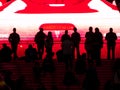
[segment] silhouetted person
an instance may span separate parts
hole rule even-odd
[[[38,53],[38,57],[41,61],[42,57],[42,56],[44,52],[45,41],[46,35],[43,31],[43,28],[40,28],[40,31],[38,32],[37,33],[35,36],[34,40],[37,45]]]
[[[56,53],[58,61],[59,62],[60,62],[64,61],[63,48],[59,50],[56,52]],[[65,33],[62,35],[61,40],[62,44],[65,40],[70,39],[70,35],[68,35],[68,30],[65,30]],[[62,46],[62,45],[61,44],[61,46]]]
[[[113,85],[111,80],[109,80],[105,83],[104,88],[104,90],[113,90]]]
[[[77,59],[79,57],[80,53],[79,46],[81,39],[80,35],[77,31],[77,29],[78,28],[74,27],[74,31],[71,36],[71,39],[73,43],[73,57],[75,60],[75,55],[74,57],[75,52],[75,48],[76,48],[77,54]]]
[[[12,72],[8,70],[5,70],[3,71],[5,83],[12,89],[10,90],[15,90],[15,83],[13,79],[12,81]]]
[[[117,37],[116,33],[113,32],[113,28],[110,28],[108,33],[106,34],[105,38],[107,41],[107,57],[109,61],[110,59],[110,51],[112,51],[112,59],[115,59],[115,49]]]
[[[24,90],[25,86],[25,77],[22,75],[20,76],[19,77],[16,81],[16,90]]]
[[[56,54],[58,62],[63,62],[64,60],[63,54],[63,50],[61,49],[57,51]]]
[[[33,47],[31,44],[29,44],[27,49],[25,51],[25,58],[26,62],[29,62],[34,61],[38,59],[37,56],[37,50],[34,48]]]
[[[35,90],[48,90],[43,86],[39,87]]]
[[[79,82],[77,78],[73,72],[69,71],[65,72],[65,73],[63,81],[63,83],[66,87],[67,85],[67,90],[69,90],[70,86],[75,85],[79,85]]]
[[[17,52],[17,48],[20,41],[20,37],[18,33],[16,33],[16,28],[13,28],[13,33],[11,33],[9,37],[9,41],[11,45],[12,51],[14,55],[13,57],[14,61],[17,57],[18,59]]]
[[[35,81],[35,82],[41,84],[42,82],[41,83],[41,78],[42,68],[39,62],[35,62],[33,68],[33,73]]]
[[[120,58],[117,58],[113,65],[113,72],[115,72],[119,70],[120,70]]]
[[[43,69],[44,73],[48,73],[46,72],[50,73],[54,73],[55,69],[55,68],[52,56],[50,55],[46,55],[46,56],[43,62]]]
[[[46,76],[47,73],[49,73],[51,77],[51,83],[52,87],[57,85],[55,83],[55,82],[54,78],[55,80],[55,69],[56,71],[55,65],[53,59],[53,57],[52,56],[47,54],[43,62],[43,67],[42,65],[43,69],[43,73],[44,75],[42,76]]]
[[[97,74],[96,69],[93,65],[94,64],[90,64],[90,65],[86,73],[85,80],[84,78],[83,85],[83,89],[86,90],[98,90],[99,86],[99,82]]]
[[[98,65],[101,65],[101,49],[103,46],[103,37],[101,32],[100,32],[98,27],[95,28],[94,38],[94,42],[93,47],[94,47],[93,51],[94,55],[93,53],[94,56],[93,56],[96,61],[97,66]]]
[[[3,77],[2,73],[0,73],[0,90],[11,90],[11,88],[5,83],[4,76]]]
[[[120,69],[119,69],[114,73],[113,84],[113,90],[120,90]]]
[[[86,71],[86,54],[84,53],[81,55],[80,55],[75,64],[75,68],[76,74],[84,74]]]
[[[11,47],[9,47],[4,43],[3,45],[2,43],[2,48],[0,52],[1,61],[3,62],[7,62],[11,61],[12,57],[11,54],[12,56],[12,50],[9,48]]]
[[[85,37],[86,38],[85,43],[85,47],[87,54],[87,58],[88,60],[92,60],[93,50],[93,46],[94,38],[93,27],[90,26],[89,28],[89,32],[86,32]]]
[[[65,32],[62,36],[61,38],[61,42],[63,42],[65,40],[70,38],[70,35],[68,35],[68,30],[65,30]]]
[[[52,32],[48,32],[48,34],[45,41],[45,45],[47,54],[52,55],[53,54],[52,50],[53,44],[53,39]]]
[[[73,57],[72,58],[73,52],[72,54],[73,50],[73,44],[71,40],[71,39],[68,34],[66,34],[67,38],[64,39],[61,46],[62,46],[63,53],[64,61],[66,66],[66,70],[72,70],[72,63],[73,59],[72,61]],[[67,32],[69,31],[64,31]]]

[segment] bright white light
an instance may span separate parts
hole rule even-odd
[[[116,5],[115,1],[113,1],[113,5]]]
[[[60,30],[56,30],[55,33],[56,37],[58,38],[60,34]]]
[[[15,12],[19,10],[21,10],[25,8],[26,6],[26,4],[21,0],[15,0],[13,3],[6,8],[5,7],[4,12],[10,13]]]
[[[49,6],[54,7],[58,7],[65,6],[65,4],[49,4]]]
[[[0,2],[0,6],[2,6],[2,2]]]

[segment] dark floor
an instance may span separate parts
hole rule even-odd
[[[24,75],[25,77],[25,82],[27,87],[32,88],[35,90],[38,86],[39,85],[35,83],[33,76],[32,68],[34,64],[34,62],[27,63],[22,60],[17,61],[16,59],[16,61],[12,61],[8,63],[1,63],[1,68],[5,70],[9,70],[13,72],[12,79],[15,80],[21,75]],[[100,81],[100,89],[98,90],[103,90],[104,85],[106,81],[110,79],[111,80],[113,76],[112,70],[112,66],[114,61],[106,60],[102,60],[102,66],[98,67],[96,67],[98,75],[98,77]],[[63,80],[65,72],[65,67],[64,63],[60,62],[59,64],[56,60],[54,60],[56,69],[54,76],[54,81],[56,85],[58,88],[58,90],[68,90],[68,88],[63,84]],[[47,90],[51,90],[51,86],[52,86],[51,84],[53,79],[51,77],[49,73],[46,73],[48,74],[42,76],[42,81],[47,89]],[[81,75],[77,75],[74,70],[73,71],[80,82],[80,84],[75,86],[70,86],[69,90],[81,90],[83,80],[85,76],[85,74]],[[42,61],[38,61],[41,63],[42,63]],[[75,65],[75,62],[74,63]]]

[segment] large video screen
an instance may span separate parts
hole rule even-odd
[[[120,35],[120,24],[119,26],[120,20],[120,14],[114,2],[113,5],[105,0],[10,0],[8,3],[4,2],[4,0],[0,0],[0,40],[8,38],[9,35],[14,27],[17,29],[17,33],[19,33],[22,39],[30,39],[34,38],[35,34],[38,32],[40,27],[44,27],[43,28],[46,34],[48,31],[52,31],[55,38],[59,38],[64,32],[64,30],[68,29],[70,34],[74,31],[72,30],[74,26],[77,27],[78,30],[82,37],[84,37],[85,34],[88,30],[89,26],[92,26],[93,28],[98,27],[103,34],[104,35],[108,32],[110,27],[112,27],[114,31],[114,33],[115,31],[119,37]]]

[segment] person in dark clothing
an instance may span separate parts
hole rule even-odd
[[[115,73],[114,71],[113,82],[113,90],[120,90],[120,69],[117,69]]]
[[[120,71],[120,58],[117,58],[113,65],[113,69],[112,67],[114,73],[118,71],[119,69]]]
[[[55,68],[52,56],[50,55],[46,55],[46,56],[43,62],[43,67],[42,65],[44,73],[48,73],[46,72],[50,73],[54,73],[55,69]]]
[[[12,51],[14,55],[13,60],[14,58],[14,60],[18,58],[17,53],[17,48],[20,41],[20,37],[18,33],[16,33],[16,28],[13,28],[13,33],[10,34],[9,38],[8,38],[11,45]]]
[[[34,40],[37,45],[38,53],[38,57],[41,61],[42,57],[43,53],[44,53],[44,49],[45,43],[46,35],[43,31],[43,28],[40,28],[40,30],[35,36]]]
[[[113,84],[111,80],[109,80],[105,83],[104,88],[104,90],[113,90]]]
[[[98,27],[95,28],[94,38],[94,42],[93,47],[94,47],[93,52],[94,50],[93,54],[94,52],[94,59],[96,60],[96,64],[99,65],[101,65],[101,49],[103,46],[103,37],[101,32],[100,32]]]
[[[11,90],[11,89],[6,83],[4,79],[4,77],[2,73],[0,73],[0,90]]]
[[[96,68],[92,65],[94,64],[90,64],[88,70],[87,70],[85,78],[83,82],[83,89],[86,90],[98,90],[100,84],[99,81],[97,74]]]
[[[62,36],[61,38],[61,42],[63,42],[65,40],[70,38],[70,35],[68,35],[68,30],[65,30],[65,32]]]
[[[93,27],[90,26],[89,28],[89,32],[86,32],[85,37],[86,38],[85,43],[85,47],[87,54],[87,59],[89,60],[93,60],[92,57],[93,49],[94,35],[93,31]]]
[[[57,58],[58,62],[63,62],[64,61],[63,50],[61,49],[59,49],[56,53]]]
[[[52,56],[47,54],[45,58],[44,59],[43,63],[42,63],[43,77],[44,79],[44,75],[45,77],[47,73],[49,73],[51,77],[51,81],[52,89],[56,89],[55,88],[57,89],[55,79],[55,69],[56,71],[55,65],[53,59],[53,57]]]
[[[53,45],[53,41],[52,32],[48,32],[47,39],[46,37],[45,44],[47,54],[52,55],[53,54],[52,49]]]
[[[8,70],[5,70],[3,71],[5,83],[12,89],[10,90],[15,90],[15,82],[16,81],[12,80],[12,72]]]
[[[76,47],[77,55],[77,59],[79,57],[80,53],[79,46],[81,39],[80,35],[77,31],[77,29],[78,28],[74,27],[74,31],[71,36],[71,39],[73,43],[73,57],[75,60],[74,51],[75,53],[75,49]]]
[[[36,83],[41,84],[42,82],[41,83],[41,78],[42,68],[39,62],[35,62],[33,68],[33,72],[34,78]]]
[[[25,60],[28,62],[34,61],[38,59],[37,56],[37,50],[34,48],[33,47],[31,44],[29,44],[27,49],[25,51]]]
[[[68,72],[65,72],[64,76],[63,83],[67,88],[66,90],[70,90],[70,87],[75,85],[79,85],[80,83],[78,79],[74,73],[70,71],[66,71]]]
[[[42,86],[40,87],[39,87],[35,90],[48,90],[44,87],[46,86]]]
[[[117,37],[116,33],[113,32],[113,28],[110,28],[108,33],[106,34],[105,38],[107,41],[107,59],[110,60],[110,52],[112,49],[112,58],[114,61],[115,57],[115,49]]]
[[[15,85],[16,90],[24,90],[25,86],[25,76],[22,75],[20,76],[19,77],[16,81],[16,87]]]
[[[73,62],[73,52],[72,54],[73,50],[73,44],[69,35],[67,34],[69,32],[65,31],[66,32],[67,32],[66,34],[66,38],[64,38],[61,46],[62,47],[63,55],[63,59],[65,63],[66,69],[66,71],[71,70],[72,70]],[[64,36],[65,36],[65,35],[64,34]]]
[[[43,69],[40,63],[41,62],[35,62],[33,67],[32,70],[33,68],[33,73],[35,81],[35,83],[37,83],[39,85],[37,89],[35,90],[46,90],[44,83],[42,81],[42,75],[43,71],[42,73]]]
[[[1,45],[3,46],[0,52],[1,61],[4,62],[10,62],[12,58],[11,54],[12,56],[12,49],[11,51],[10,47],[8,47],[5,43]]]
[[[76,74],[84,74],[86,71],[86,54],[84,53],[81,55],[80,55],[75,64],[75,68]]]

